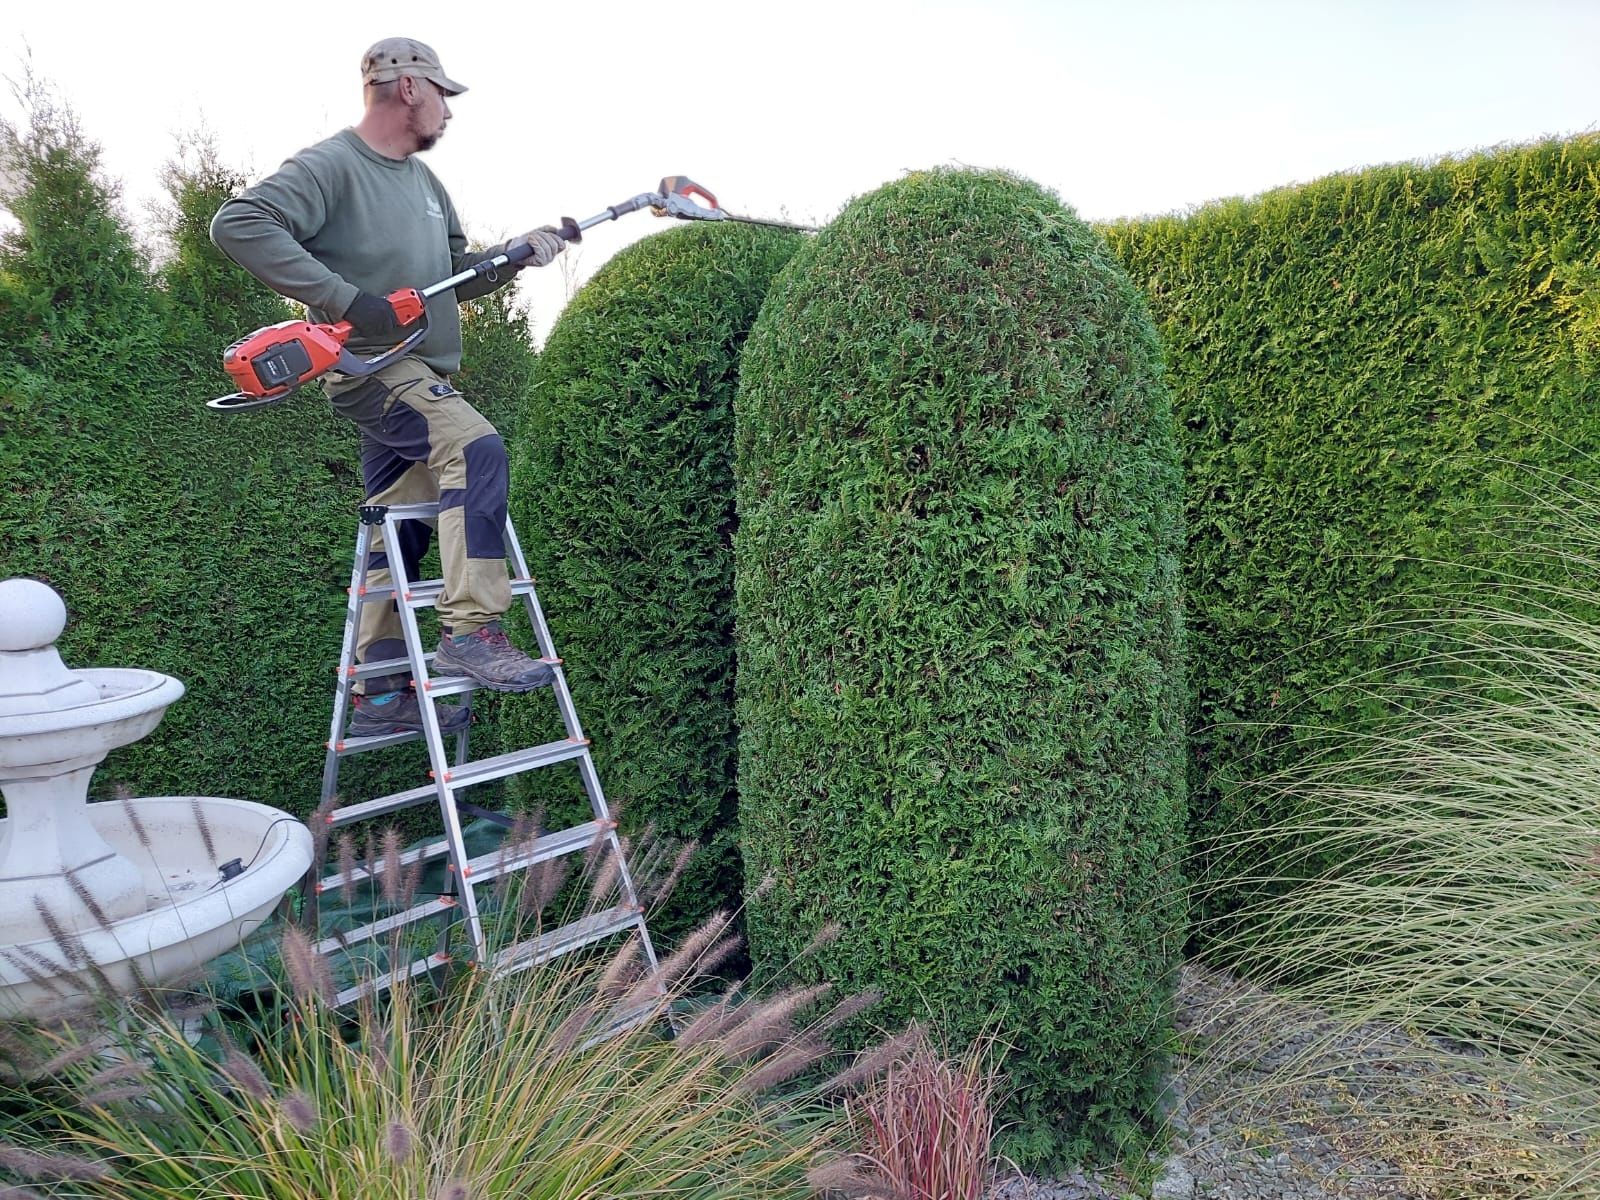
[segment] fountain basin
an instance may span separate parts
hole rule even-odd
[[[233,947],[266,920],[285,892],[305,876],[313,855],[311,833],[302,822],[275,808],[233,798],[174,796],[89,804],[83,810],[97,835],[137,870],[149,909],[124,918],[62,931],[62,936],[37,937],[38,913],[32,910],[0,912],[0,1015],[48,1020],[83,1009],[102,997],[107,987],[118,994],[173,984]],[[220,868],[234,858],[246,868],[232,879],[224,880]],[[4,842],[7,819],[0,821],[0,842]]]
[[[42,774],[58,774],[101,761],[111,750],[141,739],[158,725],[168,707],[185,693],[183,683],[159,672],[128,668],[85,668],[70,672],[71,680],[88,684],[94,697],[66,707],[40,708],[30,712],[0,712],[0,779],[33,777]]]

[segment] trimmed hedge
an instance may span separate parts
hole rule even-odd
[[[278,408],[232,416],[207,410],[202,402],[232,388],[220,365],[221,348],[248,323],[285,318],[285,307],[213,249],[203,234],[210,212],[239,181],[209,159],[168,172],[172,203],[165,232],[173,254],[158,277],[142,259],[118,212],[115,188],[101,177],[98,148],[60,107],[36,95],[29,127],[0,127],[0,151],[13,169],[4,203],[21,224],[0,246],[0,507],[0,576],[35,575],[63,593],[70,615],[60,647],[68,664],[152,667],[182,679],[189,690],[151,737],[114,753],[96,778],[97,795],[121,783],[137,794],[231,793],[307,816],[317,803],[361,487],[354,427],[334,415],[314,389]],[[412,785],[424,769],[419,749],[416,760],[352,761],[351,787],[371,794]],[[491,420],[510,409],[488,405]]]
[[[1179,467],[1157,340],[1143,301],[1098,235],[1038,186],[1003,174],[942,170],[912,175],[855,201],[778,277],[745,350],[737,415],[740,794],[752,950],[759,967],[786,964],[827,921],[841,922],[841,938],[802,963],[847,989],[882,988],[874,1020],[930,1019],[958,1045],[994,1028],[1009,1046],[1009,1152],[1025,1165],[1056,1164],[1134,1136],[1157,1096],[1183,912],[1177,864],[1183,816]]]
[[[654,821],[662,833],[703,844],[659,926],[669,934],[738,899],[741,878],[736,844],[732,616],[732,410],[741,348],[772,278],[801,241],[794,233],[745,225],[683,226],[636,243],[611,259],[566,307],[538,360],[512,465],[513,510],[569,680],[609,799],[623,802],[626,829]],[[506,714],[509,731],[530,744],[557,735],[549,707],[525,705]],[[519,780],[519,790],[544,802],[578,806],[574,787],[558,791],[553,771]]]
[[[1600,138],[1587,136],[1424,164],[1386,166],[1204,208],[1190,217],[1128,222],[1105,231],[1133,277],[1146,288],[1167,345],[1188,483],[1186,572],[1191,655],[1191,810],[1195,842],[1285,815],[1256,811],[1262,793],[1235,787],[1294,760],[1297,740],[1320,727],[1377,720],[1382,708],[1351,709],[1352,696],[1335,686],[1382,665],[1401,670],[1420,646],[1393,636],[1344,636],[1347,631],[1402,611],[1406,593],[1435,594],[1467,583],[1456,563],[1528,573],[1509,517],[1526,506],[1540,470],[1592,481],[1600,449],[1596,341],[1600,321]],[[1225,889],[1210,898],[1218,913],[1234,902]],[[1255,863],[1227,861],[1217,870],[1249,870]],[[1261,726],[1296,721],[1306,730]]]

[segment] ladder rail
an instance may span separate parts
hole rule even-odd
[[[535,587],[530,587],[523,599],[540,648],[544,656],[555,664],[553,686],[558,707],[570,738],[587,742],[565,676],[564,670]],[[595,819],[610,824],[606,836],[618,867],[619,881],[624,901],[642,913],[643,909],[617,830],[617,823],[606,800],[604,791],[590,755],[586,754],[579,761],[579,771]],[[518,576],[532,580],[533,576],[513,523],[508,514],[504,530],[504,541],[508,556]],[[653,945],[642,918],[639,923],[642,953],[650,969],[654,970],[658,964]]]
[[[426,650],[422,643],[415,610],[410,604],[397,604],[396,608],[412,668],[412,677],[423,725],[423,735],[440,801],[440,810],[449,847],[451,882],[460,905],[459,912],[473,950],[473,961],[482,962],[487,952],[483,926],[474,891],[470,882],[470,870],[459,813],[450,779],[453,764],[447,752],[430,688]],[[400,545],[398,526],[400,520],[417,518],[396,516],[394,507],[389,507],[383,513],[386,546],[391,548],[389,568],[399,595],[404,596],[411,586],[402,556],[395,551]]]

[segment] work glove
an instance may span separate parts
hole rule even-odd
[[[507,245],[507,252],[524,243],[532,247],[532,255],[521,263],[522,266],[542,267],[547,265],[566,249],[567,242],[560,237],[552,226],[543,226],[511,240]]]
[[[344,319],[349,321],[355,332],[365,339],[400,341],[404,335],[404,328],[400,323],[392,305],[386,298],[364,291],[359,291],[345,312]]]

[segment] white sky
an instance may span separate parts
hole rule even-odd
[[[11,4],[0,18],[0,74],[17,81],[30,64],[75,109],[137,221],[160,194],[158,173],[184,133],[210,129],[228,162],[255,176],[360,116],[359,57],[373,40],[400,34],[433,44],[453,78],[471,86],[429,162],[450,190],[471,234],[488,242],[567,214],[580,219],[653,186],[663,174],[688,174],[712,189],[730,211],[821,223],[851,198],[909,170],[942,163],[1009,168],[1050,187],[1090,220],[1172,211],[1343,170],[1594,129],[1600,121],[1600,0],[1060,0],[816,0],[803,4],[617,0],[604,4],[412,2],[361,4],[98,3]],[[624,244],[661,227],[645,214],[593,229],[567,268],[524,273],[520,286],[542,336],[572,288]],[[0,117],[18,118],[15,98],[0,93]]]

